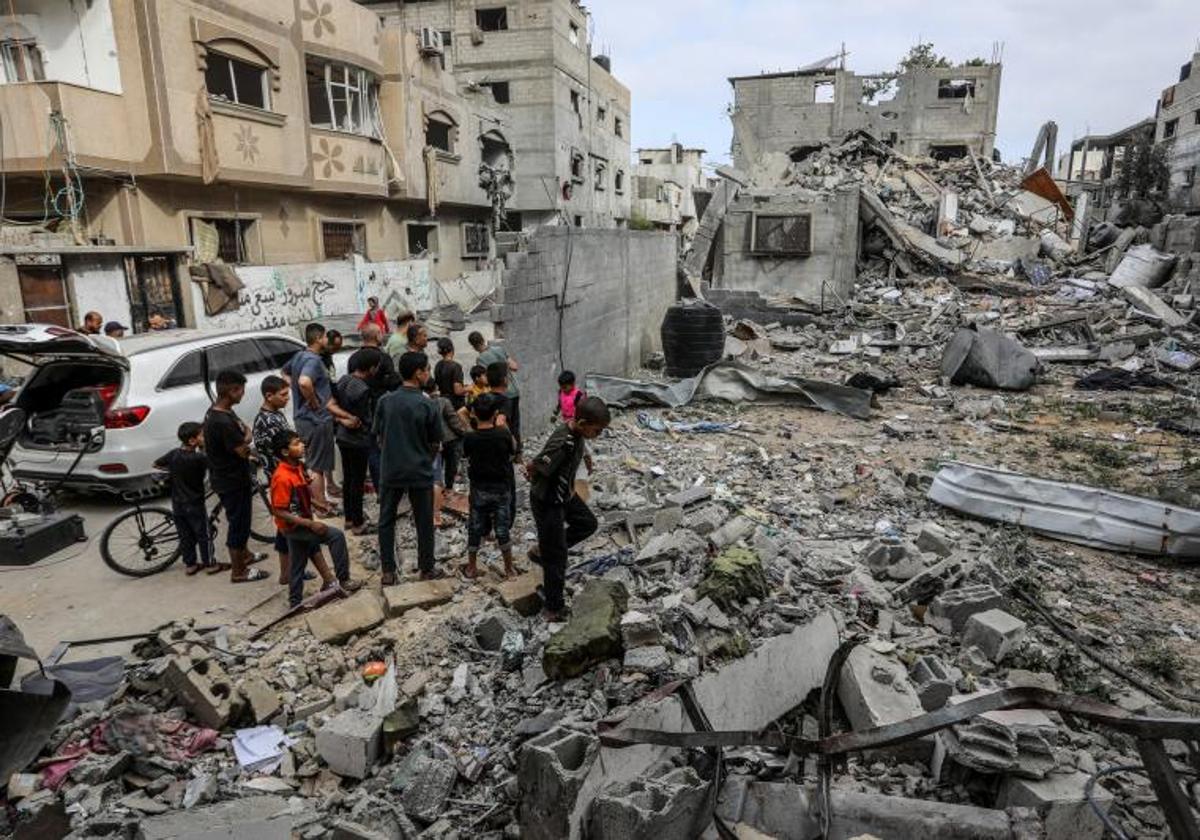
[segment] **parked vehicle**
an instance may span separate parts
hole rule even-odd
[[[86,336],[57,326],[43,325],[0,325],[0,354],[33,366],[14,402],[28,413],[28,421],[10,455],[13,474],[24,481],[59,481],[79,457],[78,467],[64,480],[65,487],[126,494],[150,487],[154,460],[178,443],[175,431],[185,421],[201,422],[213,398],[213,382],[218,372],[232,367],[248,377],[246,396],[237,412],[249,424],[260,405],[259,390],[263,377],[276,372],[304,345],[295,337],[269,332],[217,332],[181,329],[139,334],[118,341],[100,336]],[[104,443],[96,450],[79,455],[78,440],[92,410],[99,411],[104,427]]]

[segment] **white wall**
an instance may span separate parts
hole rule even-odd
[[[117,321],[126,326],[130,326],[131,315],[123,259],[119,256],[73,257],[65,258],[70,295],[73,302],[77,322],[81,321],[87,311],[97,311],[103,316],[104,322]]]
[[[436,305],[430,260],[413,260],[370,263],[357,258],[352,261],[336,261],[308,264],[238,267],[235,272],[244,284],[238,309],[213,316],[205,315],[202,290],[199,284],[191,283],[196,327],[218,329],[275,329],[296,326],[322,317],[364,312],[368,296],[377,297],[390,315],[402,308],[414,311],[430,309]]]
[[[7,2],[0,6],[4,13],[0,20],[0,38],[19,38],[33,36],[41,49],[47,81],[65,82],[119,94],[122,90],[113,21],[109,0],[12,0],[12,9]]]

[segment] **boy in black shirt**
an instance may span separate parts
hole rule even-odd
[[[468,564],[463,574],[469,579],[481,576],[477,564],[478,553],[484,536],[493,531],[504,561],[505,577],[515,574],[513,560],[510,530],[512,523],[510,516],[510,482],[515,445],[509,430],[495,425],[499,399],[495,395],[485,394],[477,398],[472,407],[476,430],[464,438],[463,445],[469,461],[470,496],[470,512],[468,528]]]
[[[236,415],[234,408],[245,396],[246,376],[235,370],[222,370],[216,377],[216,400],[205,416],[204,437],[212,488],[219,496],[227,521],[226,543],[232,564],[219,563],[210,570],[212,574],[231,569],[231,582],[240,583],[266,579],[269,575],[263,570],[250,568],[252,558],[248,546],[252,516],[251,437],[250,430]]]
[[[548,622],[559,621],[565,616],[564,590],[568,549],[593,535],[598,526],[596,518],[584,501],[575,494],[574,481],[580,464],[584,463],[590,473],[594,467],[586,449],[586,440],[597,438],[612,421],[606,403],[596,397],[588,397],[578,402],[575,418],[556,428],[537,457],[527,464],[526,471],[531,483],[530,494],[532,511],[537,527],[538,547],[530,552],[530,559],[543,567],[545,609],[543,616]]]
[[[203,428],[198,422],[184,422],[176,432],[182,446],[168,452],[155,461],[153,467],[168,472],[173,516],[179,537],[180,548],[187,576],[195,575],[200,569],[213,567],[213,546],[205,504],[207,461],[203,453]],[[199,564],[197,560],[197,549],[199,549]]]

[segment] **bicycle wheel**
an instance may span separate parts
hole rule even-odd
[[[264,543],[273,543],[275,539],[276,527],[271,511],[267,487],[256,483],[252,498],[251,536],[254,540]]]
[[[170,510],[157,507],[136,507],[112,520],[103,533],[100,545],[101,556],[109,567],[122,574],[134,577],[145,577],[163,571],[180,557],[181,551],[178,533]]]

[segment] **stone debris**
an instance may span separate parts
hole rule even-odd
[[[1000,609],[991,609],[971,615],[963,632],[963,644],[978,647],[992,662],[999,663],[1026,637],[1027,625],[1023,621]]]
[[[363,780],[380,755],[383,722],[370,711],[359,709],[347,709],[331,719],[316,733],[316,749],[327,766],[339,775]]]
[[[549,639],[544,650],[542,662],[546,675],[552,679],[562,679],[577,676],[606,659],[620,657],[622,652],[621,620],[628,601],[627,589],[621,583],[607,580],[591,580],[574,600],[571,615],[566,625]]]
[[[307,619],[309,630],[318,641],[329,643],[344,642],[352,636],[368,631],[382,623],[387,618],[378,594],[364,590],[343,601],[331,604],[324,608],[313,612]]]

